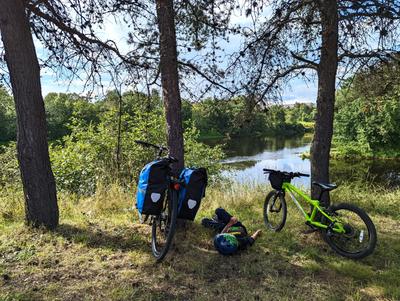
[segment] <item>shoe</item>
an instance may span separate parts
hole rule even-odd
[[[212,220],[216,221],[214,222],[222,223],[221,219],[220,221],[217,215],[215,214],[212,218]]]
[[[214,230],[219,231],[224,228],[224,224],[213,219],[205,218],[203,218],[201,222],[201,223],[204,227],[213,229]]]

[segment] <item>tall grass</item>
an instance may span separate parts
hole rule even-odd
[[[163,263],[156,264],[151,254],[150,237],[150,226],[139,224],[136,212],[132,207],[134,200],[133,192],[123,190],[117,184],[107,186],[99,185],[95,196],[81,197],[71,194],[58,194],[61,216],[60,225],[55,232],[27,228],[23,224],[23,194],[10,188],[0,192],[0,300],[238,300],[400,300],[400,294],[400,240],[399,191],[388,191],[377,188],[346,185],[339,187],[332,195],[333,202],[350,201],[366,209],[377,226],[379,243],[374,254],[360,261],[353,261],[338,256],[322,241],[317,233],[306,235],[302,233],[306,227],[296,207],[289,202],[287,226],[279,233],[273,233],[266,230],[262,220],[263,199],[270,188],[266,186],[229,184],[210,187],[194,223],[188,223],[186,229],[178,231],[173,248]],[[214,209],[221,206],[237,216],[251,232],[259,228],[264,229],[262,234],[253,247],[234,256],[222,257],[214,250],[212,242],[213,233],[200,225],[200,218],[213,215]]]

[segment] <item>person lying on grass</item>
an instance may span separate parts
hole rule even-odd
[[[218,233],[214,238],[214,246],[221,254],[226,255],[234,254],[238,250],[242,250],[252,245],[261,232],[261,230],[257,230],[253,235],[249,235],[245,226],[235,217],[229,214],[224,208],[218,208],[214,211],[216,215],[211,219],[207,218],[202,219],[202,225],[208,228],[214,229]]]

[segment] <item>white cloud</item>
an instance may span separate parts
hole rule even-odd
[[[283,101],[288,104],[292,104],[297,102],[300,103],[308,103],[316,101],[317,93],[317,82],[315,79],[311,79],[309,82],[305,82],[302,78],[295,78],[290,81],[287,87],[282,94]]]
[[[131,47],[127,42],[129,29],[123,21],[110,16],[105,21],[102,27],[95,29],[99,37],[104,40],[113,40],[122,53],[126,53],[130,51]],[[51,70],[46,69],[42,71],[42,85],[43,95],[53,92],[66,93],[87,93],[84,89],[85,80],[75,79],[72,81],[58,79],[57,75]],[[284,103],[307,102],[315,102],[316,96],[316,82],[314,81],[307,84],[297,78],[290,81],[290,86],[284,90],[282,96]],[[245,16],[246,0],[240,0],[240,9],[236,9],[231,20],[231,24],[251,27],[253,18]],[[229,35],[229,42],[221,41],[222,47],[228,55],[240,49],[243,38],[237,35]],[[38,55],[43,57],[46,55],[46,51],[38,40],[34,40]],[[105,78],[104,83],[104,89],[98,89],[99,94],[104,90],[113,89],[112,84],[109,79]],[[271,9],[268,7],[262,11],[261,16],[266,17],[271,14]],[[202,79],[198,78],[196,83],[190,83],[195,86],[201,85]],[[191,57],[187,56],[186,59],[193,58],[197,55],[193,52]]]
[[[117,18],[109,16],[104,22],[102,29],[97,28],[98,36],[105,41],[107,40],[111,40],[115,42],[118,48],[122,53],[126,53],[130,51],[130,47],[128,43],[127,44],[128,38],[128,34],[129,30],[124,22],[120,22]]]

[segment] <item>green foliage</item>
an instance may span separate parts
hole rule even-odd
[[[59,139],[71,133],[69,126],[70,121],[73,116],[88,124],[91,123],[98,123],[98,118],[97,114],[98,108],[98,104],[90,103],[87,99],[83,98],[76,94],[54,93],[50,93],[44,98],[49,140],[54,140]]]
[[[298,123],[312,120],[314,107],[302,104],[297,104],[293,107],[284,107],[277,105],[272,105],[266,110],[262,110],[258,107],[252,108],[250,103],[243,97],[238,97],[230,100],[209,99],[193,104],[186,100],[182,100],[182,117],[185,126],[191,127],[192,123],[199,131],[201,137],[245,136],[249,135],[254,136],[277,135],[292,136],[304,133],[305,127]],[[103,99],[93,102],[76,94],[50,93],[44,98],[48,130],[49,141],[61,140],[72,133],[70,125],[72,120],[80,120],[80,124],[97,126],[101,121],[102,116],[108,112],[112,111],[117,115],[120,103],[120,97],[117,91],[109,91]],[[123,94],[121,106],[122,112],[134,118],[139,113],[159,113],[162,106],[162,101],[157,91],[153,90],[149,96],[140,92],[127,91]],[[0,141],[16,140],[16,121],[14,105],[11,97],[3,87],[0,91],[0,99],[4,99],[0,103]]]
[[[257,106],[251,109],[251,104],[243,97],[238,97],[230,100],[207,99],[199,103],[191,105],[191,111],[188,107],[191,103],[186,103],[184,107],[184,116],[191,116],[194,123],[195,127],[199,129],[201,137],[243,136],[283,135],[288,136],[298,135],[304,133],[304,127],[296,122],[287,122],[285,117],[288,109],[278,105],[270,106],[267,110],[263,110]]]
[[[130,92],[123,93],[122,100],[114,90],[107,94],[105,98],[93,103],[75,94],[61,94],[51,93],[46,98],[46,106],[50,139],[60,139],[50,144],[50,156],[53,170],[56,180],[58,191],[64,191],[81,195],[91,195],[95,193],[99,185],[106,186],[116,183],[126,189],[132,189],[136,182],[141,168],[148,162],[155,159],[155,152],[135,144],[134,140],[141,140],[166,145],[166,126],[162,104],[158,94],[153,90],[151,98],[142,93]],[[187,166],[201,166],[207,168],[213,180],[220,170],[219,162],[223,155],[220,147],[211,148],[197,141],[200,132],[188,121],[184,137],[185,141],[186,160]],[[0,188],[19,186],[20,181],[16,154],[16,146],[14,142],[9,145],[0,147]],[[121,125],[120,146],[118,151],[118,130],[121,99]]]
[[[380,156],[386,152],[392,152],[400,149],[399,135],[400,131],[400,84],[399,67],[394,64],[379,66],[377,70],[361,72],[352,78],[352,82],[348,81],[337,93],[337,111],[335,119],[335,136],[338,154],[345,156],[350,157],[362,156],[371,157]]]
[[[228,102],[223,100],[207,99],[200,103],[192,104],[192,119],[195,125],[199,130],[202,135],[207,136],[224,136],[228,131],[232,129],[233,119],[234,116],[232,110],[233,108],[229,106]]]
[[[268,110],[266,118],[268,128],[267,132],[273,135],[282,136],[287,136],[287,137],[299,135],[304,134],[305,130],[304,126],[297,121],[299,120],[289,120],[288,116],[290,116],[291,108],[289,107],[284,107],[280,105],[272,105]]]
[[[160,106],[159,100],[149,99],[142,94],[126,93],[123,98],[123,112],[121,118],[121,137],[119,154],[117,155],[118,136],[119,96],[110,92],[101,104],[102,108],[98,123],[89,123],[73,115],[72,122],[69,126],[70,135],[64,136],[62,144],[53,145],[50,151],[53,171],[55,175],[58,189],[79,194],[94,194],[98,184],[107,185],[117,182],[124,187],[130,189],[136,182],[141,168],[148,162],[156,158],[153,150],[146,149],[136,144],[133,140],[141,140],[166,145],[166,127],[163,110]],[[198,132],[195,128],[188,128],[185,134],[185,147],[187,164],[206,167],[211,175],[218,173],[218,162],[222,157],[222,151],[218,147],[214,149],[197,142]],[[146,111],[148,105],[150,105],[150,111]],[[144,103],[142,100],[149,101]]]
[[[16,143],[9,143],[8,145],[0,146],[0,167],[1,165],[0,174],[0,187],[4,188],[9,186],[20,187],[20,175],[18,167],[17,154],[16,147]]]
[[[207,168],[208,175],[211,181],[215,181],[219,176],[222,165],[220,162],[224,156],[221,145],[215,146],[213,148],[202,143],[198,142],[198,140],[200,133],[193,125],[191,128],[187,128],[184,133],[185,147],[185,165],[189,167],[203,167]]]
[[[4,87],[0,85],[0,141],[8,141],[16,139],[16,116],[15,112],[13,99]]]
[[[151,154],[148,150],[144,150],[134,142],[135,139],[146,140],[161,143],[165,142],[165,125],[162,112],[143,113],[137,110],[135,116],[126,113],[122,114],[121,146],[117,160],[118,128],[118,111],[116,105],[108,105],[106,111],[102,112],[99,123],[95,125],[91,123],[87,124],[79,119],[75,118],[70,126],[71,134],[64,137],[62,145],[56,145],[51,148],[51,157],[53,169],[59,189],[82,194],[94,194],[98,182],[108,183],[119,182],[126,187],[130,186],[132,181],[136,179],[140,168],[148,161],[152,159]]]
[[[316,109],[314,105],[302,103],[296,103],[292,106],[287,108],[286,113],[286,121],[290,123],[305,122],[313,122],[315,117]]]

